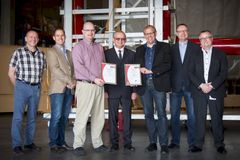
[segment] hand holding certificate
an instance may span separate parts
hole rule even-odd
[[[140,64],[125,64],[125,82],[126,86],[135,86],[142,85],[141,79]]]
[[[106,63],[102,63],[102,79],[104,80],[105,84],[115,84],[115,85],[117,84],[116,77],[116,64]]]

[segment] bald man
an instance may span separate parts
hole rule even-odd
[[[74,141],[73,145],[75,154],[81,156],[86,154],[84,147],[83,148],[86,138],[86,127],[88,120],[90,114],[91,116],[91,135],[93,147],[96,152],[104,152],[108,150],[107,147],[103,145],[102,137],[101,135],[104,124],[105,119],[104,118],[104,82],[101,78],[101,63],[104,62],[104,52],[102,47],[99,43],[94,42],[95,30],[94,24],[90,22],[85,22],[82,31],[83,35],[83,39],[79,43],[74,46],[72,54],[73,58],[74,69],[75,75],[77,81],[76,88],[77,106],[76,113],[76,117],[73,130],[74,134]]]
[[[24,152],[22,146],[23,142],[22,135],[22,125],[23,117],[26,107],[27,109],[27,119],[25,132],[24,145],[24,149],[32,151],[33,150],[41,150],[41,148],[37,146],[33,143],[35,134],[36,124],[36,115],[38,108],[39,101],[40,95],[40,84],[44,68],[45,68],[46,62],[44,55],[37,47],[37,42],[38,44],[39,38],[37,32],[31,30],[27,32],[25,39],[26,45],[23,47],[16,49],[14,52],[9,65],[9,70],[8,75],[11,81],[14,86],[14,108],[12,122],[12,128],[11,132],[12,138],[12,146],[14,154],[23,154]]]

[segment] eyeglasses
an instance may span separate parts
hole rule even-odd
[[[155,34],[155,32],[151,32],[149,33],[144,33],[145,36],[153,36],[151,35]]]
[[[121,40],[122,41],[126,41],[126,38],[114,38],[115,40],[120,41]]]
[[[200,37],[199,40],[201,41],[206,40],[210,38],[212,38],[212,36],[208,36],[204,37]]]
[[[97,30],[93,29],[93,30],[88,29],[83,30],[86,32],[95,32]]]

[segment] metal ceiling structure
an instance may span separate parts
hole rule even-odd
[[[72,0],[64,0],[64,10],[60,10],[60,15],[64,15],[64,28],[67,36],[66,43],[66,47],[71,50],[74,44],[72,43],[74,39],[77,41],[83,38],[83,35],[79,34],[73,34],[72,29],[73,20],[71,15],[80,14],[84,15],[84,21],[95,21],[108,20],[108,30],[104,33],[96,33],[95,37],[97,42],[101,43],[104,46],[111,48],[113,45],[113,38],[114,30],[116,26],[120,25],[121,30],[125,32],[128,39],[126,45],[132,46],[142,44],[145,42],[144,36],[142,31],[140,32],[127,32],[126,28],[127,20],[132,19],[147,19],[148,24],[154,25],[157,30],[157,39],[161,41],[163,40],[163,11],[169,9],[168,5],[163,6],[163,0],[147,0],[147,6],[143,7],[139,7],[139,5],[143,0],[138,0],[130,7],[126,7],[127,0],[121,0],[121,8],[114,8],[114,0],[108,0],[108,8],[94,9],[72,9]],[[87,3],[87,0],[85,0],[84,3]]]

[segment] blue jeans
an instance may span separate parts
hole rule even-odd
[[[171,143],[173,143],[179,145],[180,143],[180,133],[181,129],[180,122],[180,118],[181,106],[182,98],[183,96],[186,104],[187,117],[187,125],[188,129],[187,136],[189,146],[190,146],[194,145],[195,129],[195,119],[193,103],[192,97],[190,92],[184,91],[183,90],[179,92],[174,92],[170,94],[170,101],[171,119],[171,128],[172,138]]]
[[[154,86],[152,79],[148,79],[146,85],[145,93],[144,94],[141,98],[144,110],[146,126],[147,126],[148,134],[150,143],[157,143],[157,138],[159,135],[159,142],[161,146],[164,145],[168,145],[168,129],[166,113],[165,108],[166,110],[166,93],[164,92],[160,92],[155,89]],[[155,108],[157,113],[158,119],[159,120],[154,120],[154,103],[152,102],[155,102]]]
[[[27,116],[25,132],[25,139],[24,145],[29,145],[33,143],[34,135],[35,135],[36,123],[36,115],[38,107],[40,95],[40,85],[31,86],[21,81],[17,80],[16,81],[16,82],[14,90],[14,108],[12,122],[11,134],[12,138],[12,147],[22,146],[22,135],[21,130],[22,132],[22,125],[23,117],[25,110],[27,104]]]
[[[70,89],[66,88],[64,93],[60,93],[52,94],[50,95],[51,105],[51,116],[49,128],[49,140],[50,138],[49,146],[51,147],[58,146],[63,146],[61,145],[65,144],[65,127],[67,123],[69,114],[71,110],[71,108],[73,96]]]

